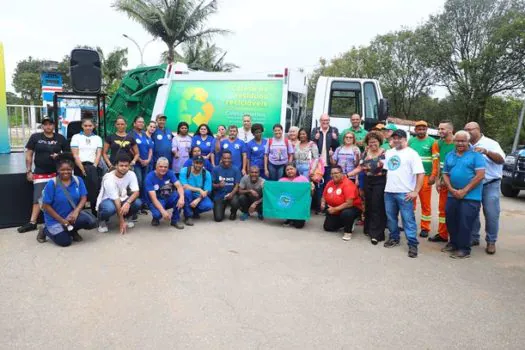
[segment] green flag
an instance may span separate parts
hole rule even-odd
[[[306,220],[310,219],[311,191],[311,186],[309,182],[285,182],[265,181],[263,189],[263,211],[264,217],[269,218],[283,219]]]

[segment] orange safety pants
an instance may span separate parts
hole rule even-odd
[[[431,230],[431,220],[432,216],[431,209],[431,203],[432,185],[428,185],[429,175],[425,175],[423,185],[419,193],[419,197],[421,205],[421,219],[420,223],[421,229],[430,232]],[[417,198],[414,201],[414,210],[416,210],[416,206]]]
[[[443,183],[439,192],[439,221],[438,234],[444,239],[448,239],[449,236],[446,224],[446,206],[448,195],[448,190],[444,184]]]

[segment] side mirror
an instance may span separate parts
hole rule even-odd
[[[384,98],[382,98],[379,103],[378,110],[378,117],[379,121],[386,121],[389,114],[389,103],[388,99]]]

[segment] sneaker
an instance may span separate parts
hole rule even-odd
[[[43,226],[39,228],[38,233],[36,238],[39,243],[45,243],[46,241],[46,236],[44,232],[44,228]]]
[[[257,218],[259,218],[257,219],[261,221],[265,219],[264,218],[263,214],[258,214]]]
[[[231,213],[229,217],[229,220],[236,220],[237,216],[236,213]]]
[[[421,230],[420,235],[420,237],[425,238],[429,236],[429,231],[425,230]]]
[[[184,224],[188,226],[192,226],[194,225],[193,221],[191,217],[187,218],[185,218]]]
[[[461,250],[458,250],[450,254],[450,258],[457,259],[462,259],[469,258],[470,256],[470,254],[466,252]]]
[[[417,246],[409,246],[408,257],[412,258],[416,258],[418,255],[418,250]]]
[[[200,214],[198,212],[194,212],[193,217],[193,219],[200,219]]]
[[[477,246],[481,245],[480,244],[479,240],[473,240],[471,243],[471,247]]]
[[[343,237],[341,238],[345,241],[350,241],[352,237],[352,233],[344,233]]]
[[[496,248],[495,243],[487,243],[487,246],[485,250],[487,254],[491,255],[495,254],[496,250]]]
[[[249,215],[248,213],[242,213],[240,217],[241,222],[242,221],[246,221],[248,219]]]
[[[137,214],[133,214],[131,218],[131,222],[138,222],[138,216]],[[129,225],[128,226],[129,228]]]
[[[160,225],[160,221],[157,219],[153,218],[151,222],[151,225],[154,226],[158,226]]]
[[[399,240],[390,239],[384,243],[384,247],[389,248],[391,248],[399,245]]]
[[[35,223],[30,222],[26,224],[25,224],[17,229],[17,230],[19,233],[23,233],[35,230],[37,229],[37,224]]]
[[[78,235],[80,234],[76,231],[74,230],[70,232],[71,237],[74,242],[79,242],[83,241],[83,239],[81,235]]]
[[[174,222],[176,223],[171,223],[171,227],[172,226],[180,230],[180,229],[184,229],[184,225],[183,224],[179,222]]]
[[[107,222],[105,221],[101,221],[99,222],[98,231],[100,233],[104,233],[108,232]]]
[[[133,223],[133,217],[131,220],[129,219],[126,220],[127,227],[129,228],[133,228],[135,225],[134,221]]]
[[[440,242],[447,243],[448,241],[448,240],[443,238],[438,234],[437,234],[433,236],[428,238],[428,241],[433,242]]]
[[[456,249],[452,243],[448,242],[441,250],[441,252],[446,252],[451,253],[455,251]]]
[[[372,237],[371,242],[373,245],[377,245],[378,244],[378,240],[374,238],[373,239]]]

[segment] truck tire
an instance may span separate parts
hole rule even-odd
[[[502,182],[501,185],[501,191],[504,196],[513,198],[517,197],[520,191],[519,189],[515,189],[510,185]]]

